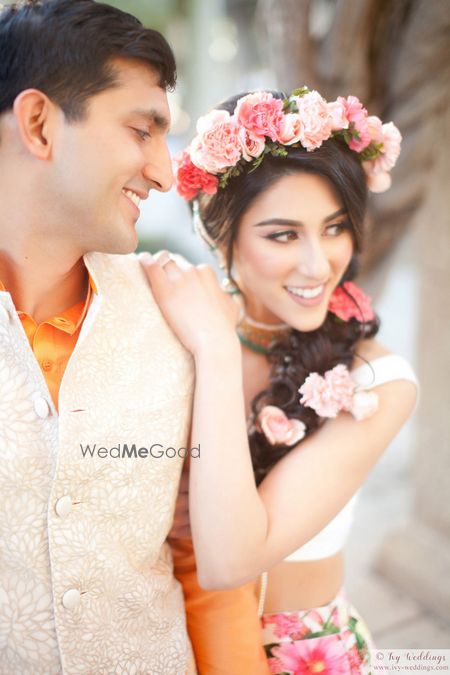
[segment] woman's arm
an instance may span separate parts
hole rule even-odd
[[[416,397],[415,387],[411,382],[399,380],[377,387],[380,407],[374,417],[358,422],[346,412],[328,421],[314,434],[305,440],[277,463],[257,490],[255,485],[247,436],[242,380],[241,351],[230,319],[226,320],[223,309],[215,309],[221,302],[221,291],[208,271],[191,271],[189,277],[172,267],[166,272],[153,263],[147,270],[153,291],[163,312],[180,339],[193,353],[196,365],[196,383],[192,432],[192,443],[201,445],[201,458],[191,461],[190,494],[190,513],[200,584],[209,588],[225,588],[243,584],[278,562],[313,537],[339,512],[361,484],[369,471],[411,413]],[[187,305],[194,320],[190,322],[183,310]]]
[[[349,413],[341,413],[337,418],[328,420],[319,430],[300,444],[275,465],[257,491],[254,482],[245,427],[243,396],[236,376],[230,369],[229,360],[239,358],[231,353],[222,360],[198,359],[193,438],[202,445],[202,458],[192,469],[190,498],[191,520],[197,554],[201,584],[210,587],[227,587],[245,582],[276,563],[311,539],[339,512],[359,487],[374,464],[407,419],[414,406],[417,391],[411,382],[399,380],[374,388],[379,396],[379,409],[373,417],[358,422]]]

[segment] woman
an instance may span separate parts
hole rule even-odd
[[[266,652],[272,673],[311,672],[358,673],[367,665],[370,640],[359,617],[341,590],[343,581],[342,549],[350,524],[358,490],[368,472],[408,418],[415,406],[417,385],[409,364],[375,340],[379,324],[367,297],[353,282],[362,241],[367,189],[382,191],[390,185],[389,171],[398,156],[401,136],[392,123],[383,126],[378,118],[369,116],[355,96],[329,103],[304,87],[288,97],[264,91],[232,98],[198,121],[198,133],[180,160],[177,177],[179,193],[193,202],[197,229],[212,248],[216,248],[228,273],[228,289],[241,308],[240,317],[208,267],[181,269],[168,255],[144,266],[161,309],[178,337],[193,354],[197,375],[192,440],[201,446],[201,459],[191,462],[190,489],[190,514],[200,582],[205,588],[230,588],[249,581],[264,571],[260,606]]]

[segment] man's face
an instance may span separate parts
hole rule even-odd
[[[116,60],[114,64],[119,75],[119,84],[89,99],[85,118],[80,122],[68,123],[61,112],[61,121],[55,137],[51,198],[54,202],[47,207],[58,214],[60,233],[69,238],[82,254],[92,250],[114,253],[129,253],[137,247],[135,224],[139,216],[139,198],[145,199],[152,188],[162,191],[170,189],[173,177],[166,139],[170,118],[166,92],[158,86],[158,75],[147,65],[133,60]]]

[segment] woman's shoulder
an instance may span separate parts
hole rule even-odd
[[[418,384],[417,378],[411,365],[405,358],[392,352],[380,342],[374,339],[365,339],[356,344],[355,357],[351,373],[356,384],[363,389],[370,389],[378,387],[388,386],[391,393],[410,401],[412,408],[417,404]]]
[[[371,361],[384,356],[393,355],[393,352],[377,340],[373,338],[360,340],[356,345],[355,354],[365,361]],[[356,367],[363,362],[359,359],[355,359],[354,367]]]

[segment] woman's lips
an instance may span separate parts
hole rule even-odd
[[[327,284],[323,284],[314,288],[308,288],[308,289],[297,287],[285,287],[285,289],[293,301],[302,306],[310,307],[319,305],[323,301],[325,293],[326,285]],[[318,295],[311,297],[304,297],[305,290],[307,294],[321,288],[321,290]]]

